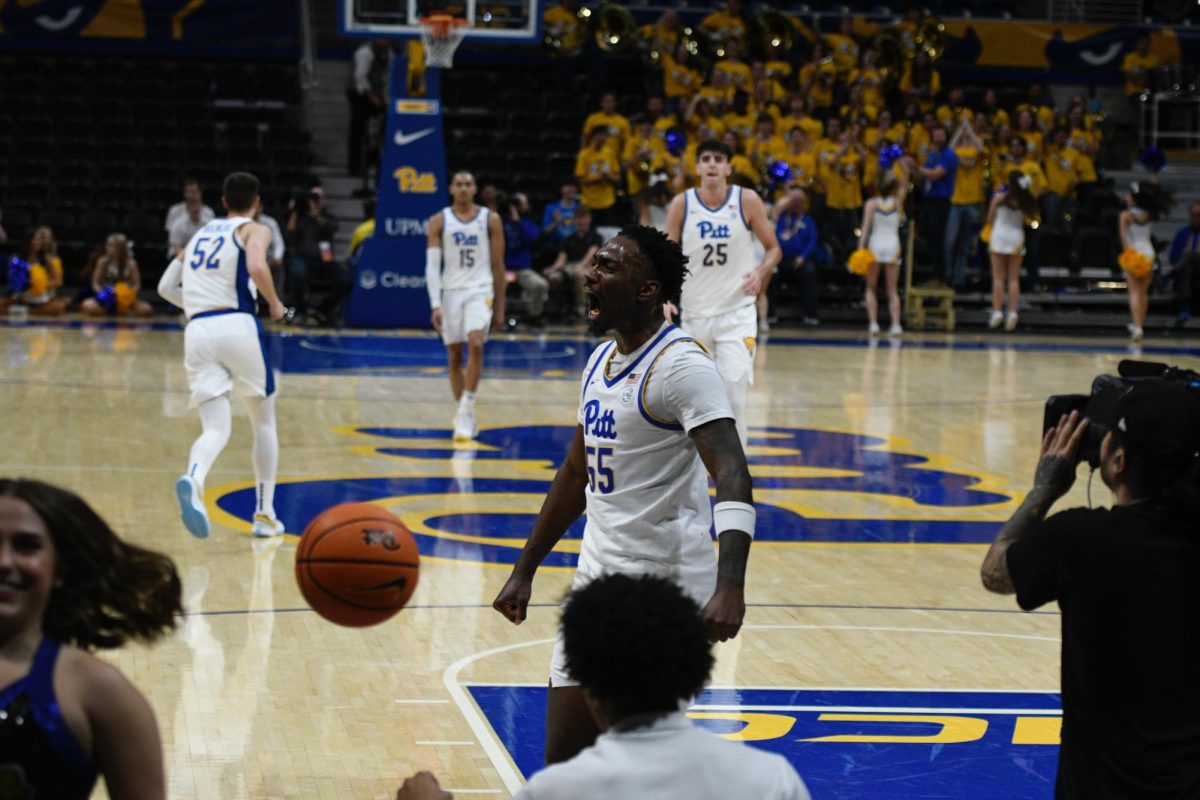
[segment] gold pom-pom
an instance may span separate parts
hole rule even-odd
[[[979,236],[980,240],[986,243],[990,243],[991,234],[992,230],[991,225],[984,225],[981,231]]]
[[[137,297],[135,292],[130,284],[123,282],[119,282],[114,287],[116,298],[118,314],[125,314],[136,304]]]
[[[1119,266],[1132,277],[1141,277],[1150,273],[1153,262],[1151,258],[1133,249],[1126,249],[1119,255]]]
[[[857,275],[866,276],[870,268],[875,262],[875,258],[870,250],[865,248],[861,248],[854,251],[849,257],[847,266],[850,272]]]
[[[49,282],[49,275],[45,267],[39,264],[31,264],[29,274],[29,285],[28,290],[32,295],[39,296],[46,294],[48,290]]]

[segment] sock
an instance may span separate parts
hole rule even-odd
[[[476,398],[476,392],[464,390],[460,403],[460,408],[469,410],[474,408]]]
[[[279,449],[274,410],[275,400],[274,395],[264,399],[247,397],[245,405],[253,427],[253,458],[256,483],[256,513],[263,514],[272,519],[277,519],[273,503],[276,484]]]
[[[196,481],[202,494],[206,478],[215,461],[227,443],[231,433],[231,412],[228,397],[223,395],[204,402],[197,409],[202,425],[202,432],[192,445],[189,457],[188,475]]]

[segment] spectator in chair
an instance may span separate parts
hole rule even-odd
[[[775,223],[776,235],[782,251],[782,259],[777,268],[778,276],[768,284],[768,322],[776,322],[779,313],[778,298],[779,287],[789,272],[798,273],[801,287],[802,324],[814,326],[818,325],[819,287],[817,259],[820,246],[816,222],[807,212],[807,196],[801,183],[794,181],[787,187],[787,195],[773,206],[770,217]]]
[[[336,222],[323,212],[324,197],[309,190],[292,199],[284,233],[290,255],[287,261],[287,278],[290,289],[290,297],[298,317],[303,318],[311,309],[310,285],[314,277],[325,275],[330,279],[334,289],[328,294],[336,296],[341,290],[340,271],[333,262],[332,244],[336,231]],[[341,300],[335,297],[332,307],[328,296],[322,304],[322,313],[326,313]],[[318,314],[312,314],[319,321]]]
[[[152,309],[148,302],[136,298],[141,288],[141,278],[137,263],[130,252],[129,243],[124,234],[114,233],[106,238],[104,254],[97,260],[91,276],[93,296],[82,300],[81,311],[89,316],[130,315],[141,317],[151,317]],[[126,286],[134,299],[126,306],[118,305],[108,309],[97,299],[105,289],[112,290],[122,284]]]
[[[1178,231],[1174,236],[1169,253],[1169,260],[1174,270],[1179,324],[1184,325],[1192,316],[1195,290],[1194,283],[1200,275],[1200,202],[1192,204],[1189,209],[1189,223]]]
[[[193,236],[199,229],[215,218],[215,213],[211,208],[203,203],[199,182],[189,179],[184,185],[182,202],[174,205],[169,209],[165,226],[168,233],[168,252],[172,258],[177,257]]]
[[[503,224],[505,247],[504,261],[506,271],[514,275],[528,306],[526,322],[537,329],[544,325],[543,312],[549,292],[549,281],[534,268],[534,247],[538,238],[538,226],[528,219],[529,203],[526,194],[518,192],[502,203],[501,219]]]
[[[586,317],[587,302],[584,289],[586,273],[591,264],[592,260],[602,243],[600,236],[592,227],[593,215],[588,207],[582,207],[575,214],[576,231],[565,240],[554,262],[545,272],[553,294],[562,294],[562,286],[570,286],[570,309],[576,318]]]
[[[557,250],[566,238],[575,232],[574,218],[579,205],[579,183],[572,178],[563,182],[560,191],[560,199],[556,202],[548,204],[544,210],[542,224],[542,236]]]
[[[189,207],[195,205],[200,206],[202,214],[210,220],[215,216],[213,210],[203,203],[201,187],[196,179],[189,178],[184,181],[182,191],[182,200],[169,208],[164,223],[164,230],[169,233],[175,222],[184,215]]]

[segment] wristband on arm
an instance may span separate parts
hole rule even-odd
[[[753,539],[755,534],[756,510],[753,505],[735,501],[726,501],[715,504],[713,513],[716,533],[719,538],[723,532],[732,530],[744,532]]]

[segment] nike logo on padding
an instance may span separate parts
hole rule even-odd
[[[429,128],[410,134],[404,134],[403,131],[397,131],[394,137],[394,141],[397,146],[404,146],[420,139],[434,132],[435,128]]]

